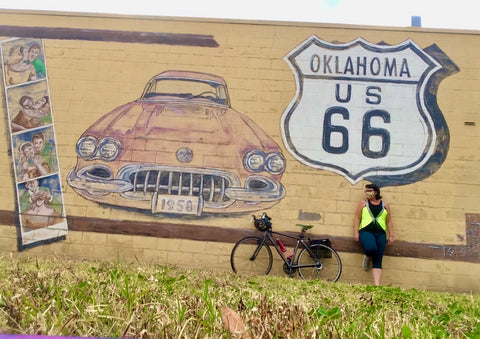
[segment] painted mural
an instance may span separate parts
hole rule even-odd
[[[349,43],[333,44],[312,36],[291,51],[285,58],[296,77],[296,95],[283,113],[281,124],[284,143],[290,153],[300,162],[311,167],[335,172],[346,178],[352,185],[364,179],[382,186],[404,185],[425,179],[439,169],[447,156],[449,145],[449,131],[445,120],[437,105],[436,95],[440,80],[459,70],[445,54],[434,45],[422,50],[411,39],[397,45],[373,44],[359,38]]]
[[[143,210],[153,214],[158,213],[180,215],[186,214],[199,216],[205,213],[245,212],[269,208],[279,202],[285,195],[285,190],[280,181],[287,162],[279,146],[254,122],[231,107],[227,86],[222,78],[210,74],[181,71],[166,71],[155,76],[148,82],[142,95],[138,100],[124,104],[103,116],[81,135],[76,146],[78,158],[76,166],[69,173],[67,179],[69,185],[84,198],[101,203]]]
[[[1,42],[3,75],[8,116],[13,164],[17,195],[17,203],[19,215],[19,226],[18,231],[19,249],[33,245],[62,239],[66,234],[68,229],[64,208],[53,121],[45,61],[43,41],[34,39],[8,39]]]
[[[225,216],[229,213],[244,213],[269,209],[286,197],[286,190],[281,181],[286,167],[286,159],[280,146],[253,121],[233,108],[225,80],[213,74],[185,71],[166,71],[151,77],[140,98],[121,105],[101,117],[79,136],[76,146],[77,161],[66,177],[67,184],[82,198],[101,204],[166,217],[214,215]],[[439,168],[447,155],[449,144],[448,127],[436,103],[436,94],[440,80],[459,70],[435,45],[421,50],[411,39],[394,46],[372,44],[360,38],[345,44],[332,44],[313,36],[293,49],[285,58],[295,75],[297,90],[296,95],[282,115],[281,130],[285,147],[298,161],[311,167],[332,171],[343,176],[352,184],[365,179],[383,186],[408,184],[426,178]],[[63,239],[68,230],[63,198],[52,110],[42,41],[33,39],[9,39],[2,42],[4,80],[19,217],[18,229],[20,249],[32,245]],[[118,227],[130,227],[134,235],[143,226],[122,221]]]

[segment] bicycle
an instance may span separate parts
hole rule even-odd
[[[273,231],[272,228],[271,218],[264,212],[260,218],[253,217],[254,225],[258,230],[263,232],[263,237],[248,236],[242,239],[236,243],[231,252],[231,267],[235,273],[245,274],[268,275],[272,267],[273,261],[272,251],[269,245],[273,245],[284,262],[283,271],[291,277],[298,271],[299,276],[304,279],[319,279],[327,281],[336,282],[340,277],[342,270],[342,265],[341,260],[337,252],[331,247],[329,239],[312,239],[305,240],[305,232],[314,226],[308,225],[296,224],[302,229],[299,237],[293,236],[289,234]],[[283,250],[285,249],[280,239],[274,240],[273,234],[297,240],[292,254],[286,257]]]

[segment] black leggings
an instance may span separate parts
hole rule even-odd
[[[382,262],[383,256],[385,249],[387,240],[386,239],[386,233],[382,233],[365,231],[360,231],[359,233],[361,245],[364,247],[365,255],[372,257],[372,264],[373,268],[382,268]]]

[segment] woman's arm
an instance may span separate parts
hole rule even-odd
[[[354,237],[355,241],[359,242],[359,228],[361,217],[362,210],[365,205],[365,201],[361,201],[357,206],[354,219],[354,226],[353,224],[354,230]]]
[[[388,245],[392,245],[394,241],[394,228],[391,213],[391,211],[388,204],[386,203],[385,202],[385,207],[387,211],[387,237]]]
[[[38,156],[34,156],[33,161],[40,174],[41,175],[45,175],[49,173],[49,170],[46,165],[45,167],[46,164],[42,163],[42,161],[41,157],[37,155]]]

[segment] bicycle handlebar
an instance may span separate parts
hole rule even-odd
[[[263,212],[260,218],[258,218],[254,215],[252,215],[252,218],[254,222],[255,227],[259,230],[263,232],[268,231],[272,231],[272,227],[271,218],[265,213],[267,212]],[[302,236],[301,236],[303,239],[303,236],[307,230],[312,228],[313,226],[314,225],[309,225],[297,224],[295,225],[301,227],[301,232]]]

